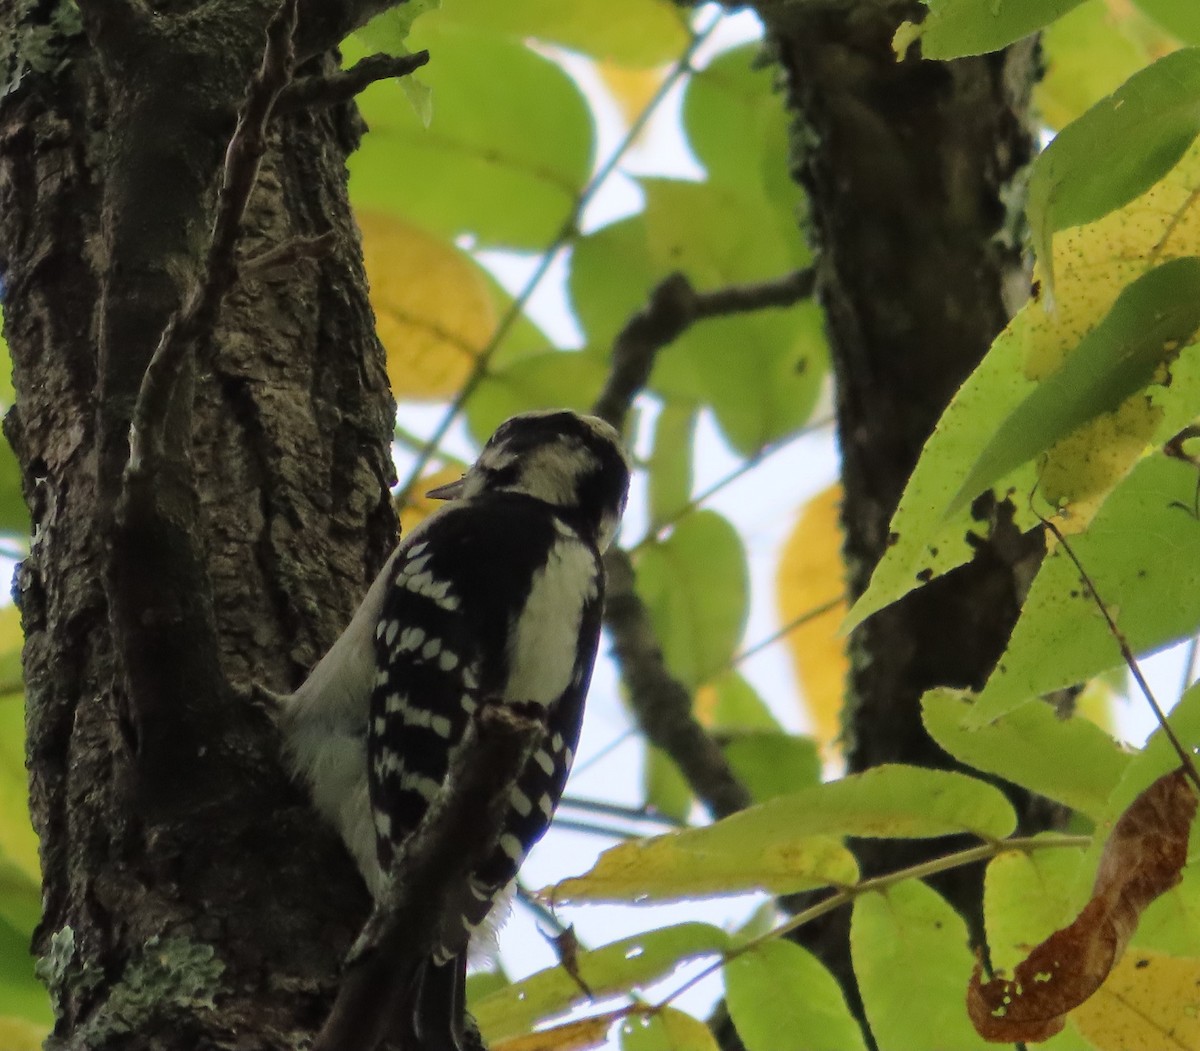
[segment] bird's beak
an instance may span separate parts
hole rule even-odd
[[[426,493],[427,497],[440,500],[450,500],[457,499],[461,494],[465,481],[465,477],[456,481],[434,488]]]

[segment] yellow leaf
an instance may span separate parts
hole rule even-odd
[[[668,67],[641,68],[625,66],[609,61],[601,61],[596,66],[597,72],[616,102],[627,124],[631,124],[641,116],[663,83]]]
[[[16,1016],[0,1016],[0,1046],[6,1051],[41,1051],[44,1042],[49,1036],[47,1027]]]
[[[1080,1033],[1101,1051],[1200,1051],[1200,959],[1172,957],[1148,951],[1130,951],[1120,962],[1097,992],[1069,1016]]]
[[[842,538],[838,516],[842,492],[836,484],[814,497],[805,507],[783,548],[777,578],[777,599],[782,623],[789,624],[844,593],[845,585],[841,550]],[[787,633],[786,640],[818,742],[827,756],[837,749],[845,679],[848,669],[844,641],[837,630],[847,610],[844,599]]]
[[[388,375],[397,399],[444,399],[456,393],[469,374],[478,355],[490,338],[497,321],[495,307],[486,279],[472,259],[446,240],[433,236],[395,216],[365,210],[357,215],[363,239],[364,260],[379,337],[386,351]]]
[[[415,484],[414,491],[397,510],[399,519],[401,537],[407,536],[425,519],[440,507],[445,506],[445,501],[432,498],[425,495],[428,491],[458,480],[463,474],[462,470],[454,467],[445,467],[424,476]]]
[[[492,1044],[493,1051],[585,1051],[602,1046],[615,1019],[613,1013],[566,1023],[552,1028],[505,1040]]]
[[[1035,269],[1035,300],[1020,311],[1000,339],[1016,340],[1023,349],[1025,376],[1034,381],[1053,373],[1085,335],[1108,313],[1122,290],[1149,269],[1170,260],[1200,254],[1200,147],[1197,143],[1165,178],[1132,202],[1096,222],[1058,232],[1053,239],[1055,285],[1052,303],[1040,298],[1044,269],[1041,261]],[[1059,506],[1060,527],[1067,533],[1085,528],[1111,489],[1130,472],[1150,444],[1157,444],[1189,421],[1176,411],[1165,414],[1158,406],[1155,393],[1169,386],[1170,368],[1162,368],[1161,383],[1131,397],[1116,412],[1105,415],[1057,444],[1048,455],[1041,474],[1047,497]]]

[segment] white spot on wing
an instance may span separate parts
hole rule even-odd
[[[429,639],[425,644],[421,652],[422,657],[427,660],[431,660],[433,657],[437,656],[441,649],[441,641],[438,639]]]
[[[533,755],[533,759],[548,777],[553,775],[554,771],[554,764],[549,754],[543,749],[539,748]]]
[[[499,846],[508,857],[515,862],[519,863],[523,858],[523,848],[518,838],[510,833],[506,833],[500,837]]]
[[[514,787],[511,792],[510,799],[511,806],[520,816],[525,817],[531,813],[532,809],[532,802],[529,798],[521,789]]]
[[[458,664],[458,656],[452,652],[444,649],[439,656],[438,664],[440,669],[445,672],[451,672]]]
[[[430,727],[435,734],[445,739],[449,739],[452,732],[452,727],[449,719],[444,716],[432,716],[430,723]]]

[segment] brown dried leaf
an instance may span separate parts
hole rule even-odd
[[[1065,1014],[1088,999],[1104,981],[1122,955],[1137,926],[1141,914],[1153,900],[1179,883],[1186,858],[1189,829],[1197,807],[1197,797],[1184,771],[1180,769],[1161,777],[1140,794],[1116,823],[1104,847],[1091,899],[1071,925],[1058,931],[1034,948],[1009,979],[998,976],[984,983],[977,964],[967,991],[967,1010],[978,1033],[989,1041],[1005,1042],[1045,1040],[1063,1028]]]
[[[595,999],[593,992],[582,977],[579,967],[579,944],[575,931],[574,925],[570,924],[558,934],[553,936],[545,936],[555,948],[560,964],[584,994],[590,999]]]

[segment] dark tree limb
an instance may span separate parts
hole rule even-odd
[[[693,716],[691,694],[668,670],[647,609],[635,592],[633,563],[626,552],[613,547],[605,555],[607,582],[604,622],[613,640],[615,654],[637,721],[651,743],[665,751],[679,768],[694,793],[716,818],[726,816],[750,805],[752,798],[731,769],[719,746]],[[646,306],[631,317],[614,342],[611,370],[592,411],[621,431],[634,398],[648,383],[658,351],[678,338],[697,320],[795,304],[813,294],[813,272],[804,269],[771,281],[729,287],[709,292],[697,292],[683,273],[670,274],[651,291]]]
[[[804,269],[770,281],[732,286],[708,292],[697,292],[683,273],[672,273],[651,290],[646,306],[631,317],[614,341],[612,365],[604,387],[593,408],[594,413],[621,430],[633,399],[647,384],[658,352],[678,338],[696,321],[771,308],[788,307],[812,296],[814,284],[813,270]]]
[[[634,589],[634,570],[628,554],[614,547],[605,554],[605,566],[608,578],[604,622],[611,635],[617,661],[639,726],[651,743],[665,751],[677,765],[694,793],[716,818],[727,816],[750,805],[751,795],[734,774],[719,746],[694,717],[690,692],[668,671],[648,611]]]
[[[381,80],[402,78],[411,74],[428,63],[430,56],[426,49],[409,55],[399,56],[377,54],[365,57],[349,69],[322,76],[312,75],[294,80],[283,89],[276,103],[275,112],[281,114],[303,109],[334,105],[350,101],[371,84]]]
[[[404,1002],[420,966],[429,958],[454,902],[467,894],[468,878],[496,848],[508,809],[512,788],[543,734],[543,723],[504,706],[486,706],[476,715],[451,763],[445,788],[408,841],[393,870],[390,896],[372,914],[353,950],[332,1011],[314,1045],[313,1051],[373,1051],[392,1021],[388,1014]]]

